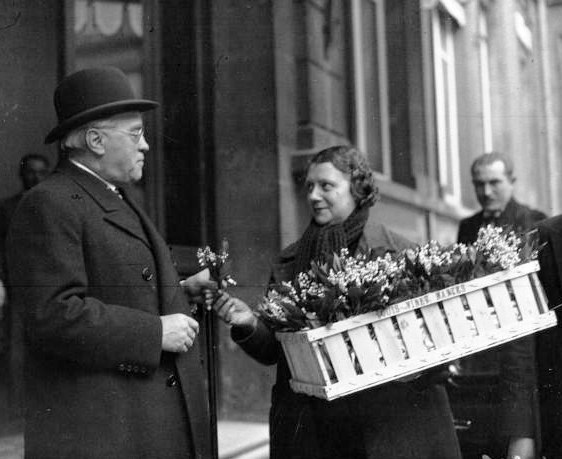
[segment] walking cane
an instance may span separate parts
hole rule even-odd
[[[216,360],[214,331],[214,320],[212,307],[209,304],[204,309],[205,322],[206,344],[207,371],[208,381],[208,389],[210,416],[211,449],[212,459],[218,459],[218,447],[217,424],[217,397]]]
[[[217,410],[218,412],[217,394],[216,354],[215,325],[212,303],[206,300],[203,310],[205,326],[207,367],[210,419],[211,449],[212,455],[212,459],[218,459]],[[207,267],[210,271],[211,278],[217,282],[220,288],[236,284],[229,275],[230,265],[230,260],[227,261],[229,248],[228,241],[223,238],[218,256],[210,251],[209,246],[203,251],[198,251],[198,255],[200,266]]]

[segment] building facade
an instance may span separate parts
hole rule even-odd
[[[146,118],[151,148],[138,196],[171,245],[181,271],[186,275],[196,269],[195,249],[228,237],[238,285],[232,292],[254,305],[265,291],[271,263],[281,248],[296,240],[309,221],[301,184],[308,159],[316,151],[335,144],[356,144],[367,156],[376,173],[381,199],[373,209],[378,220],[419,244],[431,238],[447,244],[455,240],[458,220],[477,209],[468,167],[474,157],[486,151],[499,150],[514,158],[518,199],[551,215],[561,211],[560,170],[560,123],[562,2],[542,0],[149,0],[66,0],[59,2],[0,1],[0,102],[1,110],[0,136],[4,144],[0,172],[0,198],[18,191],[17,170],[20,157],[32,151],[45,152],[56,162],[57,149],[43,146],[44,134],[56,124],[51,93],[62,76],[77,69],[100,65],[114,65],[127,72],[139,95],[161,101],[161,108]],[[216,323],[218,356],[219,417],[226,419],[266,420],[273,370],[252,362],[229,340],[227,327]]]

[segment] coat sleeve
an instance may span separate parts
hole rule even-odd
[[[539,225],[540,244],[544,244],[539,253],[539,262],[541,269],[537,274],[544,288],[550,307],[556,306],[562,302],[562,287],[560,279],[560,274],[553,247],[551,233],[546,227]]]
[[[161,350],[162,331],[159,316],[133,308],[115,304],[107,304],[97,298],[88,296],[88,269],[83,250],[83,230],[87,220],[82,215],[78,201],[65,200],[43,190],[26,196],[14,218],[7,240],[8,273],[12,287],[14,310],[23,315],[27,344],[32,352],[92,369],[118,369],[124,365],[135,364],[149,372],[159,365]]]
[[[232,338],[248,355],[264,365],[272,365],[277,363],[281,351],[279,342],[276,339],[273,331],[259,319],[258,324],[255,330],[248,332],[233,327],[232,332]]]
[[[534,437],[536,433],[534,413],[536,380],[534,337],[530,336],[504,344],[500,351],[499,385],[498,390],[500,398],[500,434],[508,437]]]
[[[277,363],[282,352],[281,345],[276,339],[274,331],[270,328],[262,320],[258,318],[258,324],[255,330],[250,330],[240,327],[233,327],[231,330],[231,337],[248,355],[264,365],[272,365]],[[277,261],[273,266],[272,272],[270,277],[269,284],[274,284],[282,281],[291,279],[293,271],[293,267],[294,259],[296,254],[297,244],[292,244],[281,252]]]

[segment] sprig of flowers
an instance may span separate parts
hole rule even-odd
[[[227,239],[223,239],[221,243],[221,247],[218,253],[213,252],[209,246],[202,248],[198,248],[197,253],[198,262],[200,267],[209,269],[211,279],[217,282],[219,288],[223,288],[236,285],[236,281],[231,277],[231,261],[229,258],[229,245]]]
[[[537,258],[539,248],[535,231],[520,236],[491,225],[480,229],[477,241],[472,244],[454,244],[445,248],[435,241],[396,254],[390,253],[382,255],[373,251],[352,257],[346,248],[338,254],[334,254],[321,261],[312,261],[309,271],[299,273],[293,281],[271,286],[255,313],[275,330],[297,330],[315,327],[367,312],[383,309],[391,304],[444,288],[498,271],[512,268],[517,265]]]

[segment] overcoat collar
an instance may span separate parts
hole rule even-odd
[[[110,223],[131,235],[141,240],[147,247],[151,248],[150,242],[142,227],[139,226],[137,221],[131,214],[126,204],[98,178],[76,166],[69,161],[64,161],[59,167],[57,171],[66,175],[88,194],[100,207],[105,213],[104,219]]]

